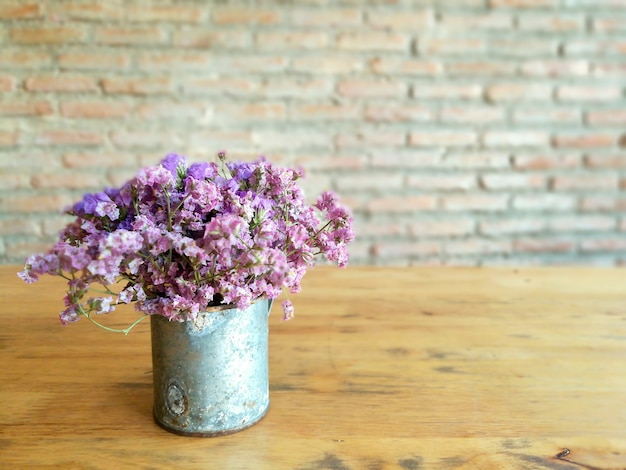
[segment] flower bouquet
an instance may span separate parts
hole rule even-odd
[[[354,237],[351,215],[332,192],[323,192],[313,206],[307,205],[297,181],[303,176],[301,171],[277,167],[262,158],[252,163],[226,162],[224,153],[219,153],[219,162],[189,164],[184,157],[171,153],[159,165],[142,169],[137,176],[120,187],[95,194],[87,194],[67,212],[76,218],[60,233],[60,239],[48,253],[31,255],[19,276],[30,284],[43,274],[58,275],[69,280],[65,308],[60,315],[61,323],[68,324],[84,317],[106,329],[128,333],[135,323],[121,330],[105,327],[94,316],[112,312],[116,305],[135,302],[136,309],[147,315],[161,315],[172,321],[192,320],[209,307],[228,304],[244,309],[260,297],[277,298],[284,287],[294,293],[300,291],[300,282],[307,269],[315,265],[315,255],[321,255],[343,267],[348,261],[347,245]],[[293,316],[293,305],[286,299],[283,303],[284,319]],[[105,295],[89,296],[95,285]]]

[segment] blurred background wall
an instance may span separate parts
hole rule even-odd
[[[626,0],[386,0],[218,1],[4,0],[0,2],[0,263],[21,263],[28,254],[46,249],[67,220],[60,211],[86,193],[124,182],[141,166],[158,163],[167,152],[183,153],[194,161],[211,159],[224,148],[231,159],[248,160],[262,154],[282,165],[303,165],[307,171],[306,190],[311,199],[322,189],[336,190],[355,213],[357,236],[352,252],[352,263],[481,265],[568,264],[615,265],[626,263]]]

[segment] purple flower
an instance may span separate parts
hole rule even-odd
[[[187,168],[187,162],[185,157],[172,153],[166,156],[161,162],[161,166],[166,169],[171,173],[173,177],[177,177],[179,168],[184,172]]]
[[[173,321],[193,320],[199,312],[215,305],[230,304],[242,310],[261,297],[276,299],[285,288],[293,293],[300,292],[302,279],[319,254],[340,267],[348,263],[348,245],[354,238],[352,216],[333,193],[323,192],[314,205],[307,204],[298,182],[305,172],[274,166],[263,158],[253,162],[220,162],[188,164],[184,157],[169,153],[159,165],[140,170],[137,176],[118,188],[109,188],[100,193],[86,195],[69,211],[76,218],[62,230],[58,241],[48,253],[31,256],[18,276],[28,283],[35,282],[41,274],[61,275],[69,279],[64,311],[59,315],[63,323],[75,322],[83,315],[110,313],[119,304],[134,303],[137,310],[149,315],[162,315]],[[283,305],[285,320],[293,317],[293,304],[286,300]],[[110,296],[90,297],[91,288],[106,291]]]
[[[289,300],[284,300],[282,303],[282,308],[284,313],[283,320],[283,321],[287,321],[293,318],[294,314],[294,308],[292,302]]]

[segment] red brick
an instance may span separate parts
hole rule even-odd
[[[204,118],[207,114],[207,110],[208,106],[199,101],[179,101],[175,102],[171,101],[165,102],[152,100],[138,106],[135,113],[143,119],[168,121],[169,120],[199,120]]]
[[[428,99],[443,100],[456,99],[463,100],[478,99],[482,97],[482,87],[477,84],[467,84],[451,83],[433,84],[417,83],[412,86],[412,96],[417,99]]]
[[[117,46],[127,46],[132,45],[136,46],[147,45],[154,45],[165,44],[167,40],[167,36],[165,31],[158,27],[99,27],[94,32],[94,42],[96,43]]]
[[[544,131],[519,130],[497,131],[486,131],[483,138],[484,145],[491,147],[497,147],[501,146],[508,147],[545,146],[549,144],[550,140],[550,137],[548,133]]]
[[[548,229],[552,231],[579,232],[585,232],[606,231],[615,229],[617,225],[617,221],[615,217],[602,215],[601,216],[593,215],[584,215],[578,214],[575,216],[553,216],[548,219]]]
[[[597,131],[599,132],[586,132],[558,133],[554,138],[554,146],[562,148],[579,148],[583,149],[613,147],[619,143],[619,136],[617,132],[611,133]]]
[[[4,75],[0,75],[0,91],[5,92],[7,92],[14,91],[16,86],[16,78],[12,76]]]
[[[367,147],[371,146],[378,147],[402,147],[406,142],[406,134],[401,131],[389,131],[385,132],[362,132],[354,134],[352,133],[340,133],[335,139],[335,143],[339,148],[354,147]]]
[[[401,242],[376,243],[373,247],[372,254],[377,257],[384,258],[420,256],[431,256],[438,255],[442,252],[441,242],[433,241],[423,241]]]
[[[606,102],[613,102],[620,99],[622,95],[622,91],[621,87],[615,86],[597,86],[564,85],[557,87],[557,99],[564,101],[574,101],[587,102],[591,101]]]
[[[288,128],[282,128],[279,130],[263,130],[260,128],[252,132],[252,142],[257,145],[257,148],[274,150],[275,149],[298,149],[305,148],[309,150],[313,148],[323,149],[328,152],[331,146],[331,140],[326,132],[311,130],[291,130]]]
[[[538,13],[534,13],[528,14],[524,14],[518,15],[518,28],[523,31],[558,33],[565,33],[580,32],[585,30],[585,16],[581,14],[553,14],[544,12]]]
[[[513,27],[513,18],[512,14],[501,12],[477,13],[473,12],[456,13],[450,12],[442,12],[438,27],[444,30],[456,33],[461,31],[465,32],[469,31],[473,33],[477,31],[510,31]]]
[[[48,101],[25,101],[21,100],[19,101],[6,101],[0,102],[0,115],[9,116],[43,116],[53,114],[53,109],[51,103]]]
[[[581,248],[583,252],[622,252],[622,253],[626,251],[626,239],[622,237],[620,238],[605,238],[585,240],[581,241]]]
[[[290,31],[278,31],[258,32],[256,35],[256,48],[260,50],[275,50],[322,49],[328,47],[329,43],[329,35],[324,31],[302,31],[292,30]]]
[[[564,48],[564,52],[566,56],[606,57],[611,56],[622,56],[626,54],[626,40],[610,39],[612,40],[596,40],[574,41],[567,42]]]
[[[173,45],[187,48],[212,49],[228,49],[242,49],[250,47],[251,41],[251,34],[247,31],[222,31],[208,30],[204,28],[199,28],[195,29],[186,29],[182,31],[174,31],[173,36]]]
[[[457,60],[448,63],[444,66],[445,72],[448,76],[455,77],[508,77],[517,75],[517,66],[515,62],[511,61],[506,61],[495,59],[486,59],[482,60]]]
[[[73,172],[69,173],[61,173],[39,174],[32,176],[31,181],[33,188],[38,189],[73,189],[94,188],[102,186],[103,180],[101,175],[92,173],[84,173]]]
[[[588,111],[586,114],[586,121],[591,125],[613,125],[622,126],[626,125],[626,110],[620,108],[618,109],[601,109],[593,111]]]
[[[47,12],[51,20],[58,22],[64,22],[73,20],[78,21],[120,21],[123,17],[124,9],[112,3],[108,4],[104,2],[78,3],[78,4],[63,2],[64,3],[56,2],[47,5]]]
[[[172,145],[176,143],[176,139],[181,137],[175,137],[171,132],[147,131],[140,131],[127,130],[123,131],[115,131],[110,134],[110,138],[114,145],[124,148],[143,147],[171,148]]]
[[[209,130],[207,131],[201,131],[192,133],[190,137],[191,145],[192,149],[200,148],[207,149],[207,145],[212,146],[207,151],[213,156],[218,152],[225,149],[232,150],[252,147],[252,135],[250,131],[242,130]]]
[[[13,69],[14,68],[22,69],[23,68],[34,68],[42,70],[49,66],[52,62],[53,53],[49,52],[37,50],[17,49],[9,49],[4,46],[0,49],[0,62],[4,67]]]
[[[0,187],[4,190],[11,190],[24,189],[29,186],[28,182],[28,178],[26,175],[14,173],[2,173],[0,176]]]
[[[54,241],[34,241],[8,240],[6,244],[6,252],[10,255],[12,259],[22,261],[33,253],[42,253],[48,251]]]
[[[183,82],[183,90],[185,94],[197,94],[223,96],[248,96],[257,94],[259,89],[260,84],[257,80],[253,80],[246,78],[238,78],[190,78]]]
[[[131,114],[133,107],[130,103],[96,101],[98,102],[71,102],[61,103],[61,116],[69,118],[93,118],[97,119],[121,117],[127,116]]]
[[[50,26],[48,27],[30,27],[14,28],[10,30],[9,36],[11,41],[20,44],[53,44],[76,43],[84,42],[87,38],[86,29],[75,26],[58,26],[54,27]]]
[[[499,254],[505,254],[510,253],[512,249],[512,245],[510,241],[504,240],[476,239],[466,239],[458,242],[454,240],[445,242],[444,250],[446,254],[453,255],[476,255]]]
[[[367,204],[367,210],[371,213],[404,213],[430,211],[437,209],[437,197],[432,195],[404,195],[402,196],[384,196],[372,199]]]
[[[601,212],[617,212],[624,213],[626,210],[626,197],[620,197],[616,198],[613,194],[609,196],[592,196],[584,197],[580,204],[581,211],[596,213]]]
[[[517,217],[515,218],[509,218],[493,220],[483,221],[479,224],[480,233],[489,236],[499,236],[517,234],[540,233],[545,229],[546,224],[544,219],[540,218],[523,218]]]
[[[366,172],[358,173],[354,172],[337,180],[337,186],[340,191],[381,191],[387,191],[391,188],[401,188],[404,180],[404,175],[396,172],[381,175],[377,175]]]
[[[103,136],[94,132],[75,130],[50,130],[40,132],[35,135],[34,145],[43,146],[58,146],[81,145],[99,145],[103,143]]]
[[[43,195],[33,194],[28,195],[8,195],[6,196],[0,195],[0,208],[3,212],[10,213],[24,213],[47,212],[56,212],[60,211],[71,204],[71,200],[68,195],[50,194]]]
[[[481,151],[483,152],[467,151],[459,152],[455,153],[448,150],[440,164],[441,167],[446,168],[481,169],[486,169],[509,168],[509,155],[505,152]]]
[[[212,12],[212,19],[215,24],[222,25],[273,25],[277,24],[283,21],[282,14],[276,9],[258,9],[246,7],[214,6]]]
[[[486,88],[486,96],[490,101],[497,102],[524,101],[549,101],[552,99],[553,89],[552,85],[541,83],[497,83]]]
[[[591,75],[595,77],[608,78],[616,78],[621,80],[626,74],[626,64],[619,62],[601,62],[595,61],[592,66],[591,71]]]
[[[152,22],[175,23],[197,23],[203,21],[205,14],[205,9],[197,6],[176,4],[177,5],[163,5],[153,6],[145,5],[137,7],[128,7],[124,9],[128,21],[135,22]]]
[[[336,46],[340,50],[352,51],[381,52],[406,51],[408,52],[411,38],[409,34],[370,30],[366,32],[359,32],[340,33],[337,38],[337,42]]]
[[[512,120],[516,123],[529,124],[558,124],[569,125],[582,123],[582,113],[580,109],[576,108],[558,108],[528,107],[530,108],[517,109],[513,110]]]
[[[367,14],[367,23],[377,28],[387,28],[396,31],[400,30],[417,31],[427,29],[434,25],[435,21],[434,16],[432,11],[428,9],[415,9],[404,11],[384,11],[371,9]]]
[[[25,90],[33,92],[70,92],[74,93],[81,92],[96,92],[99,90],[97,82],[93,77],[65,76],[38,76],[25,79]]]
[[[484,211],[489,212],[506,210],[508,203],[508,196],[504,195],[471,194],[465,194],[463,195],[449,195],[442,197],[442,206],[444,210],[453,211]]]
[[[20,2],[13,4],[6,2],[6,4],[0,6],[0,19],[5,20],[37,19],[41,17],[43,13],[40,5],[36,3],[28,3]]]
[[[458,237],[470,235],[475,232],[475,222],[471,219],[455,219],[453,220],[420,220],[409,224],[409,232],[412,236],[421,238],[438,237]]]
[[[546,180],[544,176],[535,174],[505,173],[491,173],[487,174],[481,175],[480,180],[482,186],[488,190],[503,190],[507,191],[515,189],[516,190],[531,190],[542,189],[546,187]]]
[[[4,147],[13,146],[17,144],[19,137],[18,132],[14,131],[6,131],[0,130],[0,147]]]
[[[365,121],[374,122],[431,122],[435,120],[436,116],[435,108],[425,106],[417,104],[367,104],[365,111]]]
[[[587,76],[589,73],[589,63],[585,60],[529,60],[521,64],[520,68],[522,75],[534,77],[576,77]]]
[[[284,103],[277,102],[273,103],[269,102],[261,103],[230,103],[216,104],[214,107],[215,119],[220,120],[240,122],[256,121],[283,120],[286,118],[286,108]]]
[[[160,71],[183,70],[197,70],[204,71],[210,68],[211,63],[211,59],[206,53],[192,53],[176,51],[174,52],[165,52],[144,54],[139,56],[138,61],[139,70],[156,70]]]
[[[441,161],[441,150],[406,149],[393,150],[392,152],[378,151],[370,156],[370,164],[375,168],[439,168]]]
[[[17,171],[24,170],[25,174],[30,174],[33,170],[46,167],[52,171],[57,168],[60,168],[60,160],[58,156],[49,152],[44,149],[34,149],[29,147],[21,150],[17,153],[6,154],[6,157],[0,158],[0,169],[4,170]]]
[[[525,58],[528,59],[533,59],[537,57],[549,57],[558,55],[560,43],[556,38],[552,39],[544,37],[536,38],[525,36],[509,37],[499,36],[493,48],[488,50],[491,56],[498,57],[515,58],[520,60]]]
[[[534,238],[530,238],[526,239],[521,239],[513,241],[513,251],[523,253],[564,253],[573,251],[575,247],[575,242],[568,239],[556,239]]]
[[[479,38],[464,37],[462,38],[425,38],[418,41],[418,48],[420,53],[427,55],[462,55],[477,55],[486,53],[487,49],[487,43],[485,39]]]
[[[376,57],[369,62],[369,66],[375,73],[400,75],[421,76],[437,76],[442,74],[443,68],[441,63],[429,60],[386,57]]]
[[[41,227],[38,221],[21,217],[19,218],[6,218],[0,219],[0,235],[41,235]]]
[[[343,96],[356,98],[360,97],[375,98],[377,97],[382,98],[403,98],[407,96],[407,84],[401,81],[356,79],[346,79],[338,81],[337,88],[338,93]]]
[[[475,132],[462,130],[450,130],[446,131],[442,130],[434,130],[432,131],[419,131],[411,132],[409,136],[409,145],[418,147],[437,146],[445,147],[468,146],[475,144],[477,140],[477,136]]]
[[[591,18],[592,29],[594,32],[607,33],[611,33],[626,32],[626,16],[612,15],[614,16],[601,17],[593,15],[595,16]]]
[[[334,27],[358,26],[361,24],[363,15],[362,9],[358,8],[350,9],[339,9],[326,7],[322,9],[306,9],[296,10],[291,12],[291,23],[298,26],[304,26],[325,27],[323,28]]]
[[[366,157],[362,155],[336,155],[332,156],[318,155],[299,155],[295,157],[294,162],[296,165],[300,165],[308,171],[315,170],[326,170],[330,171],[335,170],[364,170],[366,166]],[[342,197],[342,202],[347,204],[347,200]],[[272,157],[272,161],[274,161],[274,157]]]
[[[581,158],[580,154],[557,154],[535,153],[529,154],[518,154],[513,157],[513,167],[520,170],[530,170],[534,171],[539,170],[544,170],[572,168],[576,168],[581,166]]]
[[[556,191],[573,191],[616,190],[618,186],[618,175],[613,173],[597,173],[586,172],[578,174],[569,174],[557,175],[553,177],[553,186]]]
[[[170,93],[173,89],[172,80],[167,77],[116,77],[103,79],[101,82],[104,92],[110,94],[120,94],[143,95],[163,94]]]
[[[421,190],[428,191],[458,191],[474,189],[477,187],[475,175],[469,174],[442,174],[414,175],[408,175],[407,180],[407,186]]]
[[[626,156],[618,154],[602,154],[600,155],[587,155],[585,158],[585,164],[590,168],[619,169],[626,169]]]
[[[46,214],[44,218],[42,223],[43,233],[44,236],[52,237],[56,238],[62,229],[73,219],[69,216],[63,215],[58,215]]]
[[[291,108],[291,119],[299,121],[335,121],[356,120],[361,117],[361,112],[358,106],[346,104],[298,104],[294,103]]]
[[[67,168],[111,168],[136,167],[136,158],[132,155],[118,152],[112,153],[87,153],[82,152],[78,153],[68,153],[63,156],[63,166]]]
[[[403,223],[396,223],[365,222],[361,220],[357,220],[355,223],[355,231],[359,234],[359,238],[364,237],[398,236],[406,235],[406,229]]]
[[[559,0],[489,0],[489,6],[499,8],[499,7],[520,8],[529,8],[529,9],[545,7],[559,7]]]
[[[570,211],[575,209],[577,205],[577,197],[570,195],[557,194],[549,193],[541,193],[543,194],[521,195],[517,195],[513,197],[512,205],[514,209],[525,211]]]
[[[502,122],[505,120],[504,110],[499,108],[487,106],[475,107],[464,106],[462,107],[445,107],[441,110],[440,119],[442,123],[455,123],[480,124],[486,124]]]
[[[57,61],[61,69],[97,70],[109,70],[114,69],[123,70],[128,69],[130,62],[130,54],[97,53],[97,54],[85,52],[68,52],[59,54]]]
[[[325,78],[291,77],[281,77],[263,82],[260,87],[259,91],[262,96],[269,98],[293,98],[297,99],[314,98],[329,98],[333,96],[333,82]]]
[[[295,71],[315,75],[339,75],[359,72],[364,69],[364,59],[351,55],[344,56],[328,53],[323,56],[311,55],[299,56],[292,59],[291,69]],[[260,67],[265,69],[265,65]]]

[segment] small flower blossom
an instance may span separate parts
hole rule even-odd
[[[118,188],[108,188],[101,193],[87,194],[67,211],[76,218],[60,232],[59,240],[48,253],[30,256],[18,276],[27,283],[35,282],[43,274],[59,275],[68,279],[68,289],[60,319],[63,324],[75,322],[83,315],[98,323],[90,314],[108,314],[119,304],[134,303],[137,310],[147,315],[161,315],[173,321],[193,320],[198,313],[212,306],[230,304],[242,310],[261,297],[276,299],[284,288],[294,293],[299,292],[306,270],[315,265],[315,255],[321,255],[342,267],[348,263],[348,245],[354,238],[351,215],[332,192],[323,192],[312,206],[306,204],[303,192],[297,183],[305,171],[276,167],[263,158],[249,163],[227,162],[225,152],[220,152],[218,162],[189,164],[185,158],[176,154],[168,154],[159,165],[142,169],[137,176]],[[295,310],[290,300],[283,302],[284,320],[292,318]],[[111,295],[87,298],[92,286]]]
[[[292,302],[289,300],[284,300],[282,303],[283,313],[284,311],[283,321],[287,321],[293,318],[294,314],[294,308]]]

